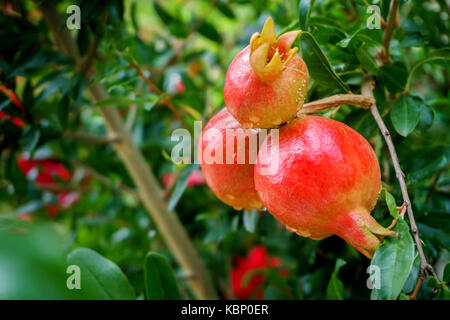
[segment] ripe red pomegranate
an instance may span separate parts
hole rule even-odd
[[[254,165],[256,158],[258,139],[258,134],[256,130],[244,130],[236,119],[224,108],[211,118],[204,128],[202,133],[201,144],[198,149],[202,153],[199,154],[202,170],[206,181],[209,187],[220,200],[238,210],[245,209],[260,209],[262,205],[254,186]],[[233,134],[237,134],[238,138],[236,140]],[[239,155],[245,152],[244,156],[239,157]],[[251,160],[250,153],[255,157]],[[229,158],[227,162],[227,149]]]
[[[264,164],[276,160],[270,151],[273,143],[269,137],[261,147],[255,169],[255,186],[262,201],[270,213],[288,228],[301,236],[318,240],[336,234],[371,259],[383,236],[395,236],[394,232],[386,229],[377,223],[370,213],[375,205],[381,186],[379,165],[375,153],[365,138],[343,123],[323,117],[311,116],[296,119],[279,130],[279,166],[277,171],[269,176],[261,174]]]
[[[302,107],[308,86],[309,78],[307,67],[303,60],[297,54],[298,48],[291,48],[293,42],[299,36],[300,31],[287,32],[276,39],[275,30],[273,20],[269,17],[266,21],[261,34],[256,33],[251,37],[250,45],[243,49],[233,60],[227,71],[224,87],[224,96],[225,104],[231,114],[241,123],[244,128],[270,128],[275,127],[294,118],[298,110]]]
[[[265,247],[261,246],[255,246],[249,253],[246,259],[239,257],[236,258],[236,264],[230,274],[230,280],[233,293],[236,298],[241,299],[247,299],[251,298],[256,299],[264,299],[264,288],[265,274],[269,268],[274,268],[279,266],[283,263],[281,259],[269,256]],[[286,274],[282,270],[281,275]]]

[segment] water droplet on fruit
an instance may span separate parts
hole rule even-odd
[[[296,230],[296,234],[300,235],[298,236],[306,237],[310,237],[311,234],[309,232],[298,229]]]
[[[278,118],[274,119],[273,123],[274,125],[278,125],[282,123],[282,122],[281,118]]]
[[[259,209],[264,205],[259,201],[254,201],[252,202],[251,203],[251,207],[254,209]]]
[[[295,229],[288,226],[286,226],[287,231],[290,232],[295,232],[296,230]]]
[[[232,200],[236,199],[235,198],[232,194],[228,194],[224,195],[229,199]]]

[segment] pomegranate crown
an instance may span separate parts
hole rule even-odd
[[[298,51],[298,47],[291,48],[292,44],[301,33],[301,30],[286,32],[277,39],[275,31],[274,23],[271,17],[267,17],[260,35],[258,32],[253,34],[250,40],[250,65],[260,80],[268,82],[271,81],[284,70],[289,62]]]

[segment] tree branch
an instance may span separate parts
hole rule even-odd
[[[120,142],[121,140],[119,136],[103,137],[98,136],[82,133],[75,133],[70,131],[66,131],[64,134],[64,138],[77,140],[81,140],[89,142],[91,142],[99,144],[106,144]]]
[[[104,119],[109,133],[113,136],[117,135],[121,138],[121,142],[113,144],[116,151],[130,175],[138,190],[139,196],[143,204],[148,211],[168,246],[186,273],[195,275],[197,277],[187,280],[194,294],[200,299],[216,299],[217,295],[215,289],[210,280],[207,270],[187,233],[176,214],[167,212],[167,203],[162,199],[163,193],[157,181],[146,162],[144,156],[135,144],[130,133],[125,127],[120,113],[112,106],[98,108]],[[65,26],[65,22],[56,9],[52,1],[45,0],[38,4],[47,23],[50,28],[59,49],[78,63],[82,62],[76,43]],[[102,101],[108,97],[107,91],[101,83],[97,82],[91,85],[88,89],[94,102]],[[96,72],[93,65],[86,73],[88,81],[92,79]]]
[[[440,177],[442,173],[442,169],[441,169],[437,171],[433,178],[431,183],[430,184],[429,190],[427,194],[425,202],[428,203],[430,200],[433,192]]]
[[[412,293],[407,297],[411,300],[416,300],[417,295],[421,286],[423,282],[425,277],[425,273],[423,269],[420,269],[418,279],[416,283]]]
[[[395,23],[399,5],[400,0],[392,0],[390,4],[390,7],[387,19],[387,25],[383,35],[383,43],[384,47],[383,56],[383,63],[386,64],[390,62],[390,43],[392,39],[393,35],[393,32],[395,28]]]
[[[163,95],[164,94],[149,77],[145,76],[145,75],[139,66],[135,63],[130,63],[129,65],[136,70],[139,76],[144,80],[151,90],[159,95]],[[187,127],[179,111],[175,106],[172,101],[170,96],[165,97],[167,98],[162,99],[159,103],[161,105],[165,104],[174,114],[184,128],[188,128]]]
[[[400,185],[404,203],[406,208],[412,231],[421,262],[420,270],[429,272],[438,279],[432,266],[428,263],[423,251],[421,240],[419,236],[419,232],[415,220],[410,199],[408,193],[405,181],[405,175],[401,169],[396,151],[389,132],[378,111],[376,103],[372,103],[370,110],[386,142],[396,174],[397,179]],[[366,77],[362,86],[362,94],[367,96],[373,98],[373,92],[374,82],[370,77]]]
[[[314,101],[304,104],[302,108],[298,111],[297,116],[308,114],[313,114],[328,109],[340,106],[341,105],[354,105],[369,109],[372,104],[374,103],[374,99],[363,95],[353,94],[338,94],[325,98]]]
[[[127,129],[127,130],[131,131],[133,127],[136,117],[138,109],[137,110],[137,105],[132,105],[131,107],[130,105],[129,111],[128,111],[126,120],[125,125]]]
[[[117,184],[113,183],[110,179],[97,171],[91,167],[88,166],[82,162],[78,160],[75,159],[71,161],[75,166],[80,167],[88,176],[92,176],[94,178],[98,180],[103,184],[109,187],[116,189],[129,194],[135,198],[135,199],[140,200],[139,193],[137,192],[133,189],[120,182],[121,183]]]

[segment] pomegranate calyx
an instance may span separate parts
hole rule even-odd
[[[260,34],[257,32],[252,35],[250,42],[250,64],[253,70],[261,81],[270,82],[285,69],[290,60],[294,57],[298,50],[298,47],[290,48],[295,40],[302,32],[298,30],[288,32],[282,35],[277,40],[275,30],[274,23],[271,17],[268,17]]]
[[[397,234],[393,231],[383,227],[374,219],[366,209],[360,208],[342,216],[337,222],[338,228],[336,234],[344,239],[360,252],[370,259],[372,259],[375,252],[378,247],[382,242],[384,237],[389,236],[397,237]]]

